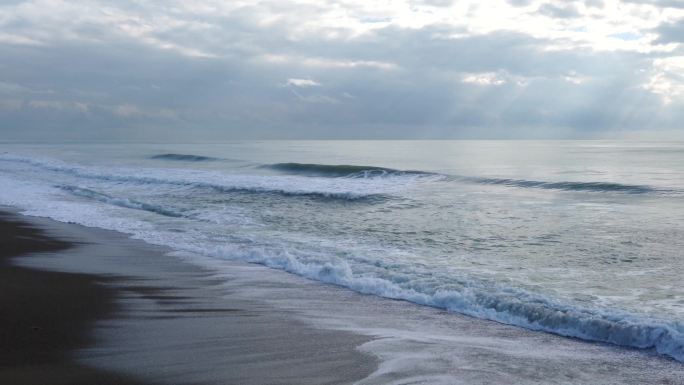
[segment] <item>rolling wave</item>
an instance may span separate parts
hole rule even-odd
[[[186,154],[166,153],[164,154],[159,154],[151,156],[150,159],[156,159],[176,161],[186,161],[195,162],[210,161],[219,160],[216,158],[205,156]]]
[[[481,184],[494,185],[501,185],[522,188],[533,188],[572,191],[605,192],[618,192],[634,194],[642,194],[662,191],[649,186],[614,183],[610,182],[583,182],[565,181],[555,182],[501,178],[457,177],[458,179]]]
[[[438,175],[433,173],[421,171],[409,171],[380,167],[369,166],[347,165],[308,164],[305,163],[278,163],[274,164],[266,165],[260,167],[278,171],[289,174],[314,176],[331,177],[368,178],[374,177],[391,176],[414,175]]]
[[[74,195],[121,207],[146,211],[165,216],[179,218],[185,216],[182,214],[162,207],[158,205],[150,204],[126,198],[118,198],[99,192],[87,188],[67,185],[60,185],[59,188]]]
[[[585,192],[638,194],[661,193],[680,193],[679,191],[655,188],[647,185],[627,184],[611,182],[547,181],[450,175],[423,171],[400,170],[388,168],[367,166],[290,163],[279,163],[259,166],[295,175],[273,176],[233,174],[211,174],[207,172],[196,172],[172,178],[179,170],[169,170],[163,173],[149,174],[146,169],[136,170],[122,170],[127,174],[106,172],[88,167],[76,166],[50,160],[40,160],[15,156],[7,154],[0,154],[0,160],[24,163],[51,171],[68,173],[78,177],[125,182],[177,185],[211,189],[224,192],[267,193],[289,196],[304,196],[313,198],[351,200],[384,200],[391,196],[383,190],[382,183],[400,185],[402,181],[391,182],[382,180],[394,177],[431,177],[431,181],[457,182],[510,187]],[[298,176],[317,176],[316,182],[292,179]],[[167,155],[196,157],[196,155],[162,154]],[[356,178],[361,184],[352,184]],[[343,180],[350,180],[351,184]]]
[[[470,316],[564,336],[642,349],[653,349],[659,353],[684,362],[684,323],[659,319],[617,311],[594,309],[562,303],[521,289],[488,284],[474,280],[466,282],[459,288],[444,289],[437,286],[431,289],[418,285],[414,287],[405,279],[408,274],[402,274],[398,281],[364,274],[355,274],[352,267],[345,261],[318,263],[299,260],[297,250],[250,248],[224,246],[210,250],[194,247],[184,249],[188,251],[220,258],[239,259],[296,274],[311,279],[348,288],[358,292],[430,306]],[[182,249],[182,245],[174,245]]]
[[[586,192],[614,192],[632,194],[642,194],[658,192],[673,192],[669,190],[663,190],[644,185],[626,184],[611,182],[554,181],[542,181],[506,178],[495,178],[440,174],[426,171],[400,170],[388,168],[369,166],[312,164],[296,163],[277,163],[260,167],[279,171],[288,174],[330,177],[363,178],[368,178],[394,176],[437,176],[444,181],[451,181],[490,185],[498,185],[511,187]]]
[[[297,177],[230,174],[208,171],[167,169],[163,170],[147,169],[107,169],[74,165],[69,164],[59,161],[12,156],[0,153],[0,160],[25,164],[45,170],[69,175],[79,178],[126,183],[147,184],[158,184],[211,190],[226,193],[274,194],[289,197],[306,197],[314,199],[375,202],[385,200],[389,197],[388,191],[401,186],[397,185],[383,186],[364,181],[319,180],[315,183],[304,181]]]
[[[2,203],[9,204],[22,204],[43,215],[52,215],[57,219],[131,233],[150,242],[220,258],[237,258],[290,272],[312,279],[345,287],[359,292],[418,303],[481,318],[561,335],[637,348],[650,349],[684,362],[684,324],[677,320],[664,320],[607,309],[583,307],[561,302],[519,289],[473,280],[456,285],[431,274],[431,284],[422,285],[415,271],[403,269],[393,276],[359,271],[347,261],[339,259],[327,262],[314,261],[306,254],[289,245],[261,245],[249,246],[198,242],[195,238],[185,244],[176,234],[167,236],[162,233],[145,233],[125,220],[110,221],[105,215],[90,215],[85,222],[82,213],[70,206],[60,207],[68,202],[43,203],[50,199],[42,186],[24,191],[19,183],[6,181],[12,199]],[[64,176],[137,184],[160,184],[227,191],[305,195],[343,199],[366,199],[379,195],[377,186],[401,178],[316,178],[232,175],[182,170],[104,170],[25,158],[13,158],[0,155],[0,160],[19,162]],[[508,179],[455,177],[467,182],[526,188],[557,189],[575,191],[646,193],[656,190],[649,187],[595,182],[544,182]],[[183,216],[180,212],[139,201],[119,198],[87,188],[70,185],[59,185],[61,189],[76,195],[118,206],[152,212],[171,217]],[[364,170],[341,176],[354,175]]]

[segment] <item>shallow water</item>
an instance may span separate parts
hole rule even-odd
[[[684,143],[533,141],[300,141],[296,142],[239,142],[219,144],[0,145],[0,203],[20,207],[30,214],[126,232],[147,241],[215,258],[242,259],[363,292],[428,305],[478,317],[568,336],[656,350],[680,361],[684,360],[684,290],[680,282],[684,267]]]

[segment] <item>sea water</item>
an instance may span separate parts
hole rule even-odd
[[[413,302],[479,318],[582,339],[651,350],[684,362],[684,143],[573,141],[251,141],[214,144],[0,144],[0,204],[16,206],[28,214],[125,232],[146,241],[217,259],[240,259],[364,293]]]

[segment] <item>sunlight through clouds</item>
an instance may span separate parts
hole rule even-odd
[[[661,96],[664,103],[669,104],[683,97],[684,97],[684,56],[678,56],[659,59],[654,59],[652,74],[645,88]]]
[[[88,124],[106,127],[126,127],[134,117],[138,125],[162,126],[181,133],[183,126],[192,126],[216,136],[260,132],[260,136],[277,137],[281,129],[305,137],[352,137],[368,134],[367,126],[395,127],[402,137],[413,135],[408,127],[446,137],[493,136],[515,132],[521,137],[547,131],[548,136],[601,136],[633,129],[679,129],[684,117],[684,65],[684,7],[673,1],[645,1],[592,0],[576,1],[496,0],[486,2],[453,0],[340,1],[202,1],[132,2],[32,0],[0,2],[0,83],[18,85],[10,92],[0,92],[2,118],[13,125],[34,127],[40,132],[40,103],[88,108],[51,108],[49,123],[56,129],[73,123],[75,112],[87,118]],[[590,127],[580,115],[603,122],[601,127]],[[30,92],[36,89],[51,89],[50,98]],[[136,113],[121,113],[120,106],[135,106]],[[631,119],[625,122],[626,107]]]

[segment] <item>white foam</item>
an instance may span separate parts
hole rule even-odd
[[[339,199],[355,200],[395,193],[406,188],[408,182],[417,178],[409,176],[393,178],[371,179],[331,178],[321,178],[297,176],[276,176],[237,174],[228,174],[223,172],[202,170],[139,168],[141,169],[89,167],[65,163],[59,160],[30,158],[8,154],[0,154],[0,161],[20,163],[48,171],[67,174],[80,178],[126,183],[175,185],[211,189],[222,191],[240,191],[260,193],[276,193],[286,195],[308,195]]]
[[[0,203],[21,208],[28,215],[46,216],[57,220],[123,232],[152,243],[219,258],[237,259],[260,264],[320,281],[345,287],[363,293],[404,300],[536,330],[542,330],[562,335],[641,348],[654,348],[660,353],[684,362],[684,327],[678,322],[654,319],[613,311],[584,308],[563,304],[541,296],[510,288],[487,285],[474,281],[457,290],[443,290],[438,284],[430,288],[411,287],[410,282],[398,282],[372,275],[367,272],[359,273],[347,260],[333,259],[322,262],[311,258],[306,252],[288,245],[242,245],[230,244],[225,240],[211,240],[198,233],[177,234],[166,232],[115,207],[107,206],[95,201],[72,200],[61,190],[45,183],[0,175]],[[304,185],[301,177],[284,177],[233,175],[228,176],[220,173],[189,173],[185,170],[143,170],[135,177],[121,172],[104,172],[78,167],[55,165],[46,166],[44,162],[38,162],[39,166],[50,171],[67,172],[86,178],[104,178],[121,182],[133,180],[137,183],[205,183],[212,175],[221,181],[212,183],[219,186],[249,186],[267,191],[282,190],[339,193],[338,188],[353,189],[355,194],[369,187],[361,180],[346,179],[327,184],[320,180],[307,178],[310,184]],[[33,164],[33,160],[20,161]]]

